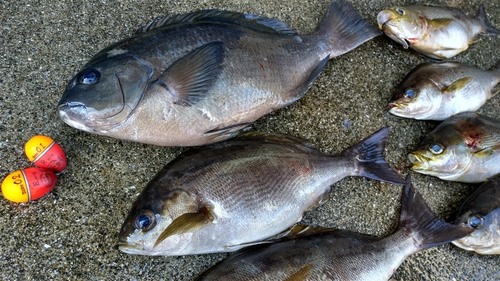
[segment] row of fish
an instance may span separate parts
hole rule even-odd
[[[500,213],[499,180],[496,174],[500,173],[500,138],[499,131],[500,121],[471,112],[478,110],[486,101],[498,93],[497,85],[500,81],[500,62],[487,72],[460,62],[435,62],[421,64],[411,71],[398,86],[390,103],[390,113],[398,116],[426,120],[445,120],[427,135],[416,150],[409,155],[414,171],[439,177],[444,180],[467,182],[482,182],[491,179],[477,190],[463,205],[459,211],[459,224],[475,228],[473,234],[454,242],[457,246],[483,254],[500,254]],[[424,5],[415,5],[406,7],[397,7],[380,12],[377,19],[380,27],[387,35],[405,48],[409,47],[426,56],[436,59],[448,59],[467,49],[469,44],[477,40],[477,35],[500,35],[500,31],[491,25],[486,16],[483,5],[480,5],[475,18],[468,17],[458,10],[450,7],[439,7]]]
[[[139,29],[135,35],[109,46],[93,57],[69,83],[58,106],[61,118],[71,126],[89,132],[127,140],[165,146],[207,146],[190,149],[168,164],[151,180],[134,203],[120,231],[118,248],[126,253],[150,255],[181,255],[236,251],[248,246],[202,276],[200,280],[319,280],[387,280],[406,257],[421,250],[455,240],[454,244],[483,253],[497,253],[498,242],[485,246],[484,238],[498,237],[499,218],[497,191],[490,191],[498,184],[486,183],[483,192],[465,202],[455,226],[436,219],[408,180],[404,180],[384,161],[383,150],[390,128],[383,128],[337,156],[322,154],[306,141],[289,136],[248,132],[231,139],[263,115],[291,104],[304,95],[322,71],[329,59],[347,52],[383,33],[362,19],[352,6],[343,0],[333,0],[317,30],[301,36],[283,22],[254,15],[214,10],[200,11],[156,20]],[[499,81],[499,65],[486,73],[456,62],[421,65],[406,77],[391,104],[391,113],[421,119],[444,119],[459,112],[475,110],[495,94],[494,87]],[[305,212],[327,200],[331,185],[348,176],[360,176],[404,186],[399,228],[389,237],[380,238],[339,230],[294,226]],[[475,19],[466,16],[458,10],[423,5],[386,9],[377,16],[379,27],[392,39],[429,57],[438,59],[449,58],[466,49],[478,34],[500,34],[488,21],[482,4]],[[468,158],[469,164],[446,179],[479,182],[491,177],[494,171],[475,164],[478,157],[491,159],[491,169],[496,162],[494,144],[498,142],[494,132],[482,133],[482,127],[474,123],[469,127],[477,132],[458,136],[467,138],[466,148],[479,154]],[[444,132],[451,140],[434,137],[424,140],[423,147],[410,155],[414,171],[437,170],[429,159],[439,158],[441,165],[456,168],[451,163],[464,151],[454,135]],[[434,107],[418,115],[407,113],[421,110],[430,100]],[[470,103],[471,91],[479,92],[477,102]],[[488,126],[496,122],[474,117]],[[456,124],[458,119],[450,119],[442,123]],[[482,180],[473,177],[481,174]]]
[[[384,128],[337,156],[324,155],[303,140],[283,135],[249,132],[230,140],[186,151],[163,168],[146,187],[134,203],[120,231],[119,249],[129,254],[158,255],[180,255],[235,251],[250,246],[231,256],[204,276],[201,280],[299,280],[316,280],[321,276],[335,280],[387,280],[406,257],[418,251],[452,241],[458,246],[484,254],[498,254],[500,250],[500,177],[494,177],[466,200],[460,209],[455,226],[436,220],[419,196],[415,195],[408,178],[405,183],[388,165],[383,158],[384,143],[390,128]],[[330,190],[330,185],[345,177],[354,175],[376,179],[396,184],[405,184],[400,223],[397,231],[384,239],[345,231],[331,229],[289,228],[299,220],[304,212],[324,202]],[[347,265],[356,264],[354,269]]]
[[[393,97],[389,104],[391,114],[398,116],[423,120],[443,120],[458,113],[476,111],[489,99],[499,91],[495,87],[500,81],[500,61],[488,72],[466,64],[455,62],[435,62],[421,64],[411,71],[402,81],[396,89]],[[500,31],[492,26],[487,18],[483,5],[480,5],[475,18],[469,17],[455,8],[424,5],[414,5],[405,7],[396,7],[381,11],[377,18],[379,26],[388,36],[407,48],[409,47],[426,56],[436,59],[448,59],[467,49],[469,44],[477,40],[478,35],[500,35]]]
[[[500,175],[500,130],[500,120],[472,113],[477,110],[489,99],[496,95],[499,90],[497,86],[500,81],[500,61],[488,71],[458,62],[434,62],[421,64],[411,71],[399,84],[389,105],[389,112],[397,116],[425,120],[445,120],[428,134],[415,151],[409,155],[413,171],[438,177],[445,180],[475,183],[487,181],[472,194],[463,204],[458,212],[456,224],[473,228],[473,233],[453,242],[456,246],[482,254],[500,254]],[[433,59],[448,59],[467,49],[469,44],[477,40],[477,35],[500,35],[500,31],[491,25],[486,16],[483,5],[480,5],[475,18],[468,17],[455,8],[424,5],[415,5],[406,7],[397,7],[380,12],[377,19],[380,27],[385,34],[399,43]]]
[[[498,93],[497,85],[500,81],[500,62],[487,71],[460,62],[433,62],[419,65],[408,74],[399,84],[389,105],[389,112],[397,116],[425,120],[445,120],[428,134],[417,148],[409,156],[413,171],[438,177],[444,180],[474,183],[488,181],[475,191],[463,204],[458,213],[457,224],[475,229],[473,233],[453,242],[456,246],[482,254],[500,254],[500,178],[496,175],[500,173],[500,121],[474,113],[489,99]],[[379,26],[391,38],[403,45],[434,59],[448,59],[467,49],[469,44],[477,40],[477,34],[492,35],[499,35],[500,31],[492,26],[486,16],[483,5],[480,6],[475,18],[466,17],[463,13],[454,8],[446,7],[439,8],[425,5],[405,6],[382,11],[378,17]]]
[[[387,280],[406,257],[421,250],[462,238],[453,243],[483,253],[493,254],[499,245],[500,181],[485,184],[479,195],[472,195],[462,206],[456,226],[437,220],[419,196],[414,193],[408,178],[405,183],[387,164],[382,155],[389,128],[384,128],[337,156],[324,155],[302,140],[283,135],[249,132],[227,141],[187,151],[163,168],[146,187],[134,203],[120,233],[119,249],[127,253],[151,255],[179,255],[233,251],[252,245],[231,256],[203,276],[199,280],[317,280],[327,278],[331,280]],[[316,228],[288,228],[301,219],[302,213],[325,201],[328,196],[331,184],[349,175],[364,176],[397,184],[405,184],[402,200],[402,212],[398,229],[390,236],[381,238],[340,230]],[[463,238],[474,229],[472,234]]]

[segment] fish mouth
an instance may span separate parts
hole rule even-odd
[[[396,116],[402,117],[406,117],[410,116],[411,112],[410,114],[406,111],[408,111],[408,104],[402,103],[390,102],[388,105],[388,112]]]
[[[405,108],[410,104],[406,103],[404,103],[392,101],[388,103],[389,110],[390,109],[400,109],[400,110]]]
[[[413,153],[410,153],[408,156],[409,161],[414,165],[411,168],[411,170],[416,171],[425,171],[428,169],[428,165],[427,164],[429,159],[426,157],[422,155]]]
[[[407,39],[398,37],[393,31],[395,28],[395,26],[389,24],[385,24],[384,22],[383,29],[383,30],[387,36],[396,42],[402,45],[404,49],[408,49],[410,45],[410,43]]]
[[[80,103],[63,103],[65,104],[60,104],[58,107],[58,112],[60,117],[63,121],[64,122],[70,126],[83,131],[91,132],[95,131],[93,129],[87,126],[82,122],[80,118],[74,118],[80,115],[76,114],[75,115],[75,107],[77,112],[78,111],[86,110],[86,106],[84,104]]]
[[[144,250],[144,241],[138,241],[134,243],[130,243],[125,240],[127,239],[121,238],[120,238],[117,245],[117,248],[121,251],[128,254],[138,254],[142,251]]]

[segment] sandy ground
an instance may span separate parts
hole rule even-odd
[[[268,1],[256,0],[152,1],[76,1],[60,0],[46,1],[6,1],[0,2],[0,174],[3,178],[12,171],[31,165],[23,154],[24,143],[35,134],[49,135],[60,143],[67,153],[69,167],[61,174],[54,192],[35,202],[16,205],[0,198],[0,280],[193,280],[196,276],[224,258],[225,254],[172,257],[129,256],[116,249],[119,228],[133,200],[159,169],[180,153],[183,149],[150,146],[94,135],[76,130],[63,123],[56,112],[56,106],[69,79],[100,49],[132,34],[137,28],[155,17],[201,9],[216,8],[257,14],[282,20],[303,34],[315,28],[329,4],[328,0],[297,1]],[[255,124],[257,130],[284,133],[308,139],[324,152],[337,153],[383,126],[389,125],[393,127],[385,155],[392,166],[402,169],[409,165],[406,156],[437,123],[403,119],[387,114],[387,103],[395,86],[414,66],[429,60],[412,51],[406,50],[385,36],[380,36],[345,55],[331,60],[311,90],[294,105],[264,117]],[[304,220],[308,224],[342,228],[374,235],[387,235],[393,231],[399,212],[399,187],[358,178],[346,178],[333,186],[330,200],[320,207],[306,214]],[[482,256],[464,251],[450,244],[422,252],[407,259],[394,275],[395,280],[500,280],[500,256]],[[427,176],[412,173],[415,186],[438,217],[449,219],[461,203],[475,189],[475,185],[446,182]],[[454,59],[483,68],[491,68],[499,58],[500,38],[485,37]],[[410,4],[410,1],[350,0],[366,20],[375,24],[378,11],[392,5]],[[477,0],[433,1],[458,7],[473,15],[481,1]],[[485,1],[486,10],[494,25],[500,26],[500,0]],[[486,115],[500,118],[500,98],[494,97],[479,111]]]

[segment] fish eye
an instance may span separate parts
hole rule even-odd
[[[483,217],[480,216],[476,214],[475,215],[471,215],[468,219],[468,225],[475,229],[481,228],[483,224]]]
[[[137,229],[143,230],[147,231],[151,229],[156,225],[156,221],[155,216],[153,212],[149,210],[142,210],[135,216],[134,227]]]
[[[98,82],[100,77],[100,73],[98,71],[94,70],[86,70],[79,75],[78,80],[80,83],[90,85],[90,84],[94,84]]]
[[[415,91],[411,89],[407,89],[405,93],[405,97],[408,98],[413,99],[416,95]]]
[[[443,152],[444,148],[441,144],[434,144],[429,147],[430,152],[436,155],[441,154]]]
[[[401,15],[405,15],[405,11],[403,9],[399,8],[397,8],[396,11]]]

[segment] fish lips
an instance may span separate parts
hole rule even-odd
[[[126,120],[133,110],[125,104],[122,104],[118,110],[113,110],[118,112],[105,117],[95,117],[98,115],[102,115],[102,111],[98,111],[79,102],[62,102],[58,107],[59,116],[64,122],[73,127],[88,132],[103,132],[111,129],[117,126]]]
[[[394,19],[394,14],[392,11],[386,10],[382,10],[377,16],[377,21],[379,29],[382,29],[382,31],[384,27],[382,27],[390,21]]]
[[[144,241],[138,241],[134,243],[129,243],[127,242],[127,238],[128,237],[124,236],[120,238],[116,247],[121,251],[128,254],[140,254],[145,249],[144,245]]]
[[[412,168],[410,168],[414,171],[428,171],[429,169],[428,161],[430,160],[420,154],[412,153],[411,152],[408,156],[409,161],[413,164]]]
[[[394,115],[402,117],[406,117],[407,116],[406,112],[408,107],[408,103],[401,103],[394,101],[390,101],[388,105],[389,113],[390,113]]]

